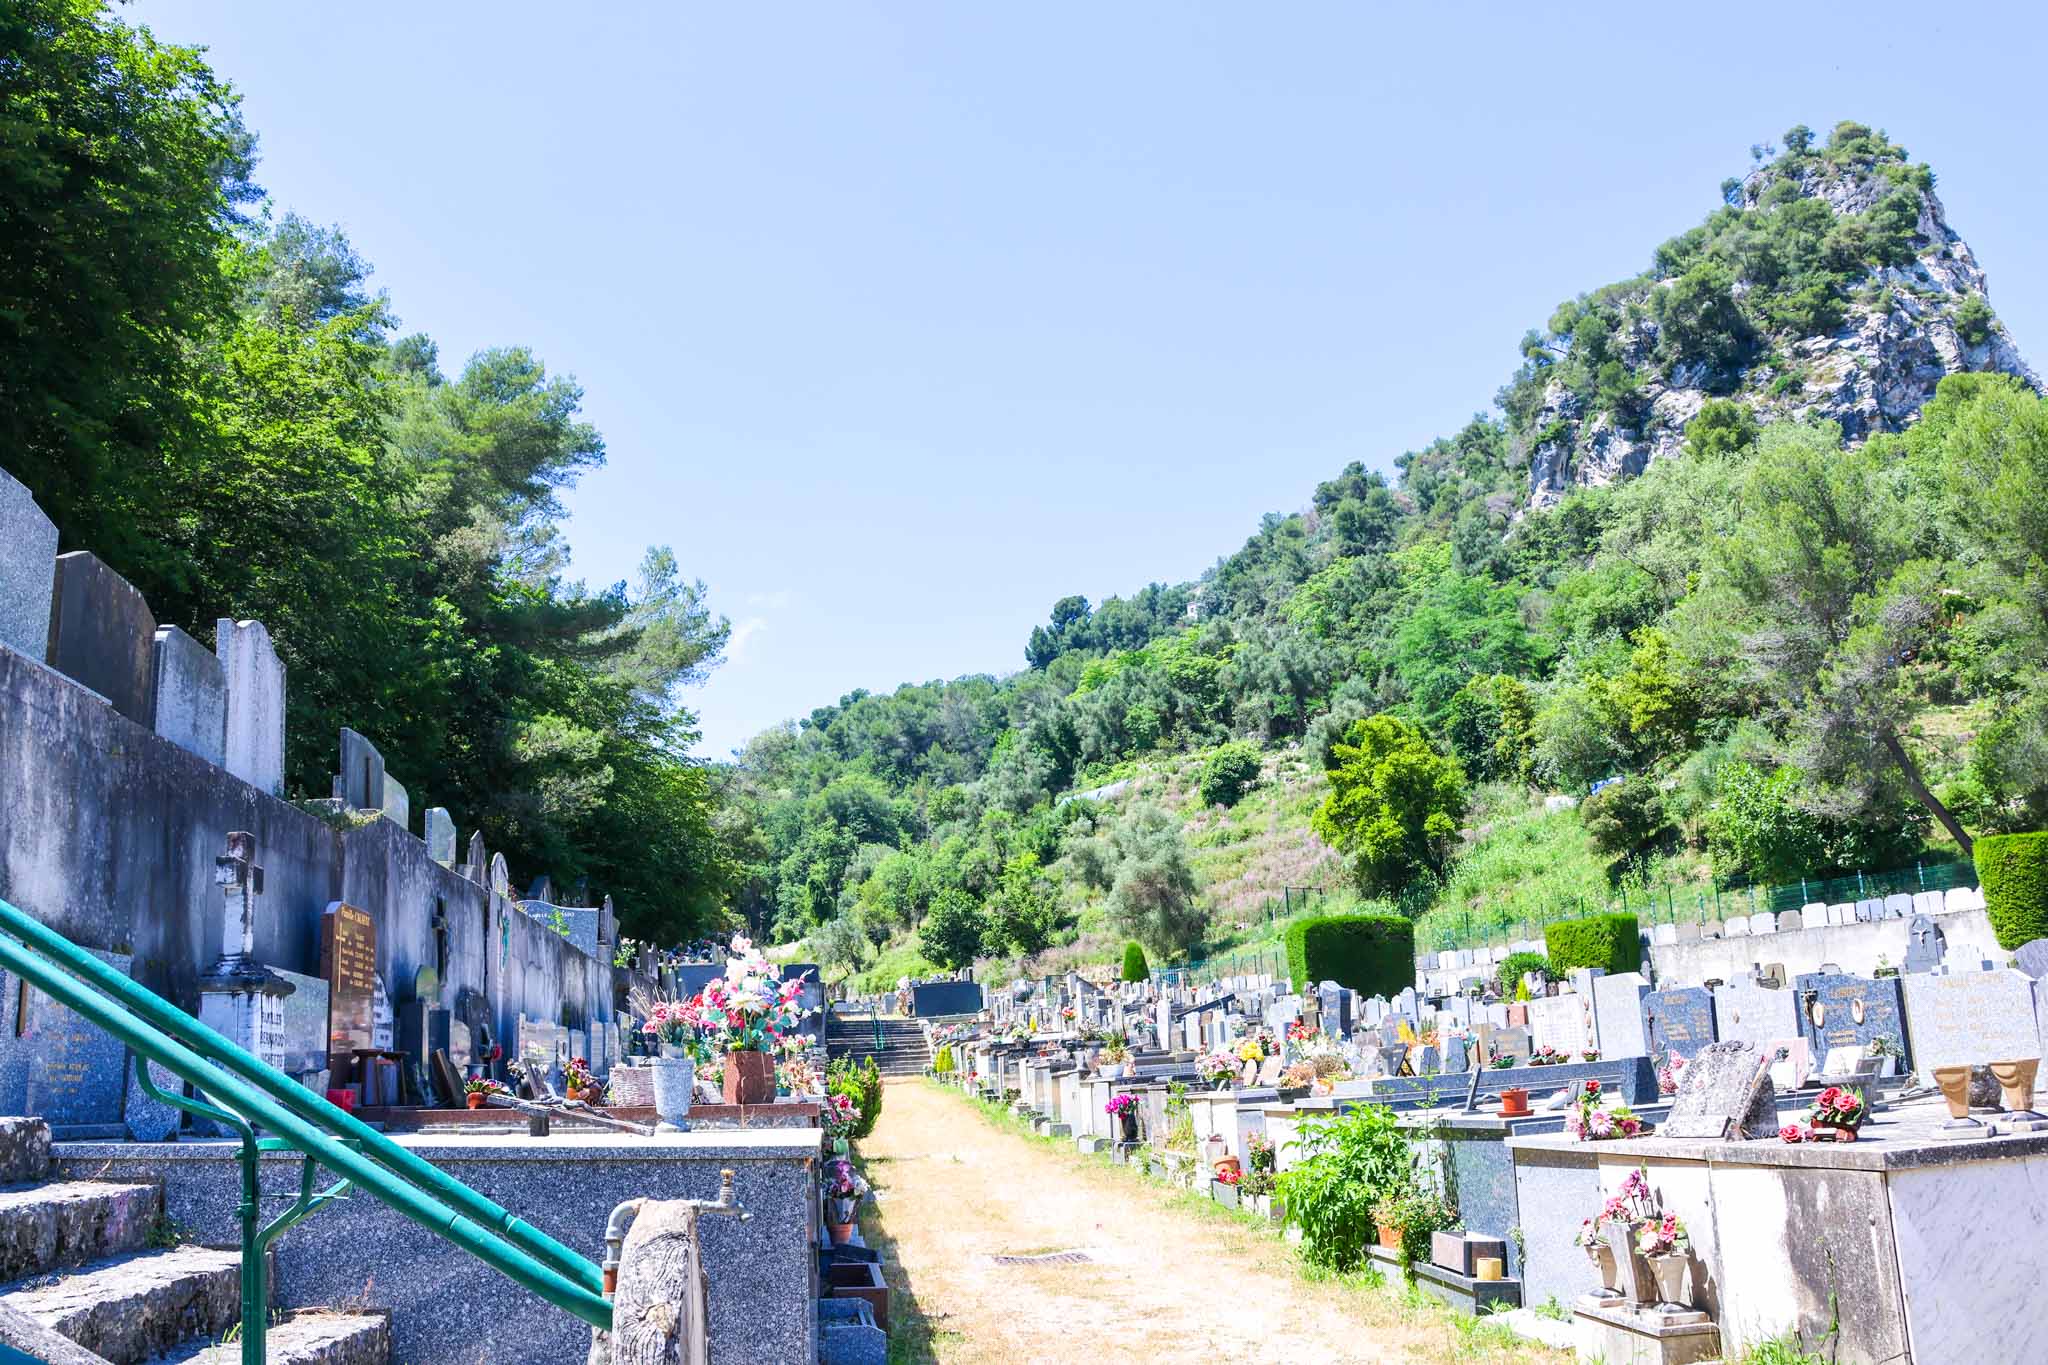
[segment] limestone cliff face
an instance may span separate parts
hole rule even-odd
[[[1762,335],[1747,368],[1715,375],[1703,363],[1660,364],[1655,358],[1659,336],[1653,292],[1672,287],[1671,277],[1642,280],[1610,347],[1639,376],[1640,394],[1625,418],[1599,410],[1561,383],[1550,382],[1523,439],[1530,470],[1530,507],[1552,506],[1575,487],[1601,486],[1638,474],[1651,462],[1680,452],[1685,425],[1711,397],[1732,397],[1752,407],[1759,422],[1788,419],[1834,421],[1851,441],[1909,426],[1945,375],[1960,372],[2001,372],[2040,387],[2002,324],[1987,312],[1986,278],[1967,243],[1951,228],[1932,189],[1915,189],[1920,204],[1909,263],[1866,268],[1847,291],[1839,326],[1821,335]],[[1780,181],[1827,205],[1839,219],[1868,212],[1899,185],[1880,173],[1825,166],[1759,168],[1744,181],[1734,202],[1754,209]],[[1777,189],[1773,200],[1783,204],[1792,190]]]

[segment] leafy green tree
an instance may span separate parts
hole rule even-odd
[[[1200,794],[1205,805],[1233,807],[1259,776],[1261,761],[1257,746],[1242,742],[1233,742],[1217,747],[1204,762],[1199,785]]]
[[[1617,860],[1646,851],[1672,832],[1661,795],[1654,780],[1636,774],[1613,783],[1586,798],[1580,805],[1581,819],[1595,848]]]
[[[124,25],[98,0],[18,0],[0,11],[0,198],[0,218],[7,226],[0,264],[0,443],[7,466],[59,526],[64,549],[90,548],[145,588],[184,567],[162,553],[154,538],[173,518],[173,497],[191,423],[191,370],[206,338],[232,315],[232,285],[219,267],[256,192],[251,182],[253,139],[242,123],[238,96],[207,68],[198,49],[159,44],[147,31]]]
[[[1439,724],[1452,699],[1469,678],[1484,673],[1528,674],[1536,664],[1537,650],[1522,619],[1516,591],[1451,571],[1435,577],[1396,634],[1391,662],[1422,715]]]
[[[1518,679],[1497,673],[1471,678],[1452,698],[1445,721],[1444,736],[1468,774],[1481,781],[1522,777],[1527,772],[1534,715],[1527,687]]]
[[[1177,820],[1158,805],[1138,804],[1116,826],[1111,837],[1120,855],[1109,901],[1111,923],[1166,958],[1182,957],[1200,943],[1207,925],[1207,913],[1199,903],[1197,882]]]
[[[1723,764],[1718,777],[1718,794],[1709,816],[1709,840],[1716,876],[1724,885],[1741,881],[1765,883],[1789,881],[1814,872],[1823,865],[1825,855],[1818,820],[1794,802],[1801,781],[1798,772],[1786,767],[1767,774],[1747,762]]]
[[[942,968],[957,969],[968,966],[983,951],[985,928],[984,913],[965,892],[957,888],[949,888],[936,896],[919,931],[921,951],[925,957]]]
[[[1359,884],[1370,894],[1399,891],[1419,873],[1442,874],[1466,802],[1465,775],[1456,760],[1437,754],[1418,730],[1395,717],[1381,714],[1354,724],[1346,742],[1336,746],[1329,775],[1332,791],[1312,817],[1313,830],[1330,845],[1352,856]]]
[[[1702,637],[1724,628],[1734,642],[1735,653],[1784,726],[1795,766],[1830,791],[1835,810],[1871,812],[1890,803],[1885,779],[1899,780],[1967,852],[1971,836],[1929,788],[1910,744],[1912,723],[1926,703],[1906,667],[1938,635],[1942,620],[1942,567],[1920,555],[1933,511],[1886,447],[1843,450],[1835,427],[1780,427],[1767,432],[1738,492],[1739,517],[1733,532],[1717,548],[1710,581],[1687,606]]]
[[[998,893],[988,906],[987,939],[999,941],[1021,956],[1037,953],[1051,944],[1057,932],[1066,925],[1058,889],[1042,872],[1037,854],[1025,851],[1009,859],[1004,868]]]

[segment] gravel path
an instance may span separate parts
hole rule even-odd
[[[1462,1333],[1441,1309],[1404,1302],[1398,1295],[1307,1281],[1284,1243],[1250,1223],[1119,1168],[1000,1128],[967,1099],[924,1080],[889,1081],[882,1118],[860,1148],[877,1191],[864,1234],[885,1252],[896,1329],[891,1361],[994,1362],[1250,1361],[1313,1365],[1323,1362],[1562,1361],[1568,1357],[1523,1342],[1502,1346],[1492,1333]],[[994,1256],[1080,1252],[1086,1262],[1006,1266]]]

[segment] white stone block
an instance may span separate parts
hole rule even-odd
[[[284,730],[286,670],[275,651],[266,628],[257,621],[237,622],[224,618],[217,622],[216,652],[223,666],[227,689],[225,764],[227,770],[251,785],[272,795],[282,795],[284,780]]]

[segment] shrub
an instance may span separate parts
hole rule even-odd
[[[1414,925],[1399,914],[1355,914],[1300,919],[1289,926],[1285,936],[1287,958],[1294,989],[1300,991],[1317,982],[1331,980],[1367,995],[1392,996],[1415,982]]]
[[[1148,980],[1150,975],[1149,968],[1143,946],[1132,940],[1125,945],[1121,975],[1121,980],[1127,982],[1142,982]]]
[[[1612,858],[1621,858],[1645,850],[1672,832],[1660,792],[1653,780],[1637,774],[1612,783],[1582,801],[1579,808],[1582,821],[1596,849]]]
[[[1544,928],[1551,972],[1561,975],[1577,968],[1602,968],[1611,974],[1634,972],[1641,966],[1641,942],[1637,916],[1625,913],[1603,913],[1580,919],[1555,921]]]
[[[951,1044],[942,1044],[935,1055],[933,1067],[934,1071],[941,1075],[946,1075],[951,1073],[955,1070],[956,1064]]]
[[[1975,863],[1985,899],[1987,913],[2000,947],[2009,951],[2037,938],[2048,937],[2048,833],[1986,835],[1974,841]]]
[[[1496,979],[1500,995],[1512,998],[1525,973],[1540,972],[1555,980],[1549,960],[1544,954],[1524,951],[1512,953],[1501,961],[1496,967]]]
[[[882,1079],[873,1057],[869,1056],[857,1063],[847,1057],[829,1063],[827,1074],[827,1094],[844,1095],[858,1107],[861,1117],[848,1136],[856,1140],[866,1138],[872,1131],[879,1117],[882,1105]]]
[[[1395,1116],[1386,1106],[1367,1104],[1336,1118],[1306,1120],[1300,1126],[1295,1163],[1276,1179],[1287,1222],[1301,1231],[1300,1254],[1311,1266],[1342,1272],[1360,1267],[1375,1236],[1372,1209],[1382,1198],[1408,1190],[1412,1180],[1412,1157]]]
[[[1258,749],[1250,743],[1235,741],[1219,746],[1206,760],[1200,777],[1199,790],[1205,805],[1233,807],[1260,775],[1260,758]]]

